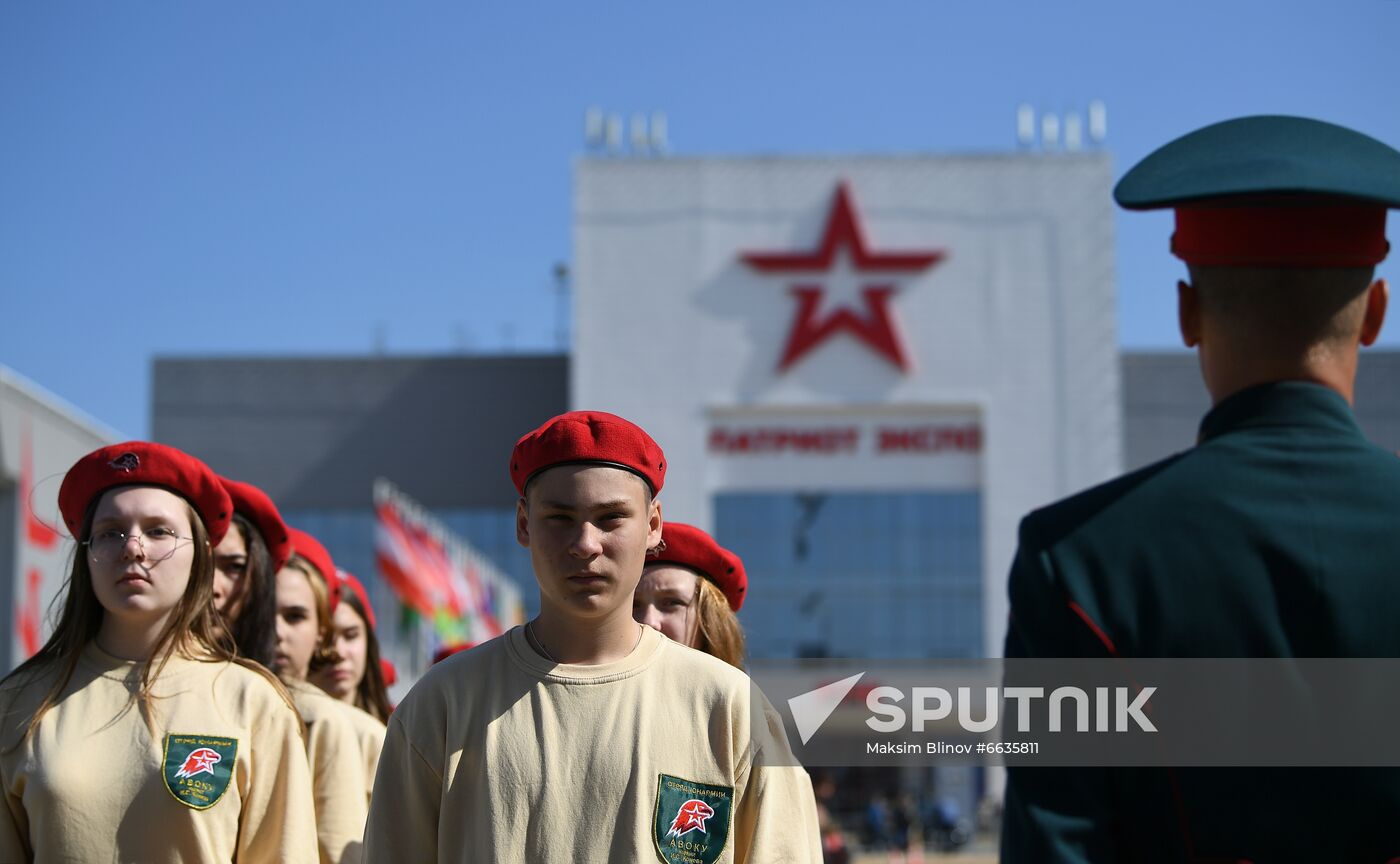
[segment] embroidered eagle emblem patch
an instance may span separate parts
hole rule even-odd
[[[697,830],[706,833],[706,821],[715,814],[713,808],[698,799],[692,799],[682,804],[667,833],[667,837],[682,837],[691,832]]]
[[[657,802],[654,816],[653,835],[657,852],[663,864],[714,864],[727,846],[734,796],[732,787],[701,783],[662,773],[658,779]]]
[[[181,803],[195,810],[206,810],[218,803],[227,790],[233,775],[238,745],[237,739],[198,735],[168,734],[166,738],[162,773],[166,789]]]
[[[186,778],[195,776],[199,774],[214,774],[214,766],[222,761],[222,757],[217,751],[207,747],[202,747],[189,754],[180,770],[175,773],[175,778]]]

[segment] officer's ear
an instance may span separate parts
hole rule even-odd
[[[1193,285],[1183,280],[1177,283],[1178,299],[1178,320],[1180,332],[1184,345],[1189,348],[1193,348],[1200,344],[1201,327],[1199,294],[1198,289]]]
[[[1370,286],[1367,292],[1366,305],[1359,340],[1361,345],[1370,346],[1375,342],[1382,328],[1388,305],[1388,285],[1384,279],[1376,279]]]

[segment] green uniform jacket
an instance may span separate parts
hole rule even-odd
[[[1221,402],[1203,418],[1199,446],[1035,512],[1024,518],[1009,584],[1011,614],[1005,649],[1006,657],[1400,657],[1400,458],[1365,441],[1344,398],[1328,388],[1304,382],[1281,382],[1250,388]],[[1400,769],[1091,769],[1009,768],[1002,845],[1004,862],[1209,861],[1387,861],[1400,855]]]

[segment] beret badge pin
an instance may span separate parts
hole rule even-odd
[[[140,459],[134,452],[126,452],[117,458],[112,460],[108,463],[111,468],[126,473],[130,473],[136,470],[140,464]]]

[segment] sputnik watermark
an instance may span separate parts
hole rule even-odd
[[[1400,736],[1394,735],[1393,718],[1400,715],[1400,658],[1131,658],[852,660],[752,661],[748,668],[757,696],[754,724],[771,724],[774,708],[784,722],[790,748],[776,747],[773,754],[792,753],[792,761],[809,766],[889,765],[928,764],[1111,766],[1400,766]]]
[[[1126,686],[1089,688],[1094,693],[1077,686],[1058,686],[1048,692],[1046,687],[1011,686],[963,687],[915,686],[908,690],[884,684],[867,689],[863,700],[871,715],[863,722],[873,731],[886,734],[908,731],[921,733],[955,715],[962,731],[978,735],[990,732],[1001,726],[1000,704],[1008,700],[1015,702],[1015,731],[1023,733],[1040,730],[1054,733],[1064,731],[1066,707],[1072,710],[1074,732],[1158,732],[1144,710],[1157,688],[1153,685],[1134,690]],[[791,697],[787,701],[803,745],[808,743],[867,673],[863,672]],[[1032,724],[1036,700],[1044,700],[1043,722]]]
[[[876,732],[891,733],[911,728],[915,732],[923,732],[928,724],[950,718],[956,704],[957,723],[965,732],[986,734],[999,726],[999,707],[1003,699],[1016,701],[1017,732],[1032,732],[1032,702],[1046,698],[1044,687],[984,687],[982,717],[974,717],[973,687],[956,687],[956,697],[943,687],[913,687],[910,695],[911,711],[907,712],[900,704],[907,696],[900,688],[881,686],[871,689],[866,698],[867,708],[877,716],[867,719],[866,725]],[[1142,710],[1157,688],[1149,685],[1133,695],[1128,687],[1096,687],[1093,698],[1083,689],[1073,686],[1062,686],[1052,690],[1048,698],[1045,724],[1035,726],[1053,732],[1063,731],[1062,713],[1066,702],[1072,701],[1075,712],[1074,732],[1128,732],[1130,720],[1142,732],[1158,732],[1157,728]],[[1090,723],[1090,704],[1094,706],[1094,724]],[[1110,726],[1110,709],[1115,722]]]

